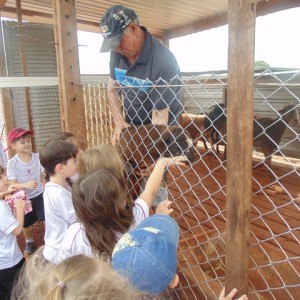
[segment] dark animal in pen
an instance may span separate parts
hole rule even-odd
[[[272,154],[274,154],[278,148],[282,137],[288,124],[299,125],[299,105],[294,104],[290,105],[287,105],[282,109],[278,111],[279,116],[274,118],[266,117],[254,116],[253,133],[253,146],[260,148],[264,155],[266,164],[271,170],[271,164]],[[226,122],[224,128],[217,131],[214,129],[212,133],[212,138],[213,144],[217,145],[217,152],[219,154],[218,145],[224,145],[224,158],[226,158]],[[261,166],[263,162],[260,164]]]
[[[125,162],[125,166],[129,179],[130,188],[134,191],[131,195],[136,198],[139,182],[138,184],[139,177],[143,176],[143,173],[147,173],[147,171],[161,156],[168,157],[173,156],[186,155],[188,159],[188,163],[192,163],[195,158],[194,148],[189,133],[178,126],[154,125],[150,124],[125,128],[122,132],[122,134],[118,144],[116,147]],[[167,173],[165,173],[165,181],[166,179]]]
[[[295,104],[287,105],[282,109],[278,111],[279,116],[274,118],[268,117],[255,117],[254,121],[253,136],[253,147],[260,147],[265,157],[265,162],[267,166],[271,169],[271,165],[272,155],[277,151],[283,135],[286,129],[288,124],[295,125],[299,125],[300,120],[299,119],[300,110],[299,105]]]
[[[202,141],[206,150],[208,150],[207,141],[213,146],[214,142],[218,142],[217,135],[213,141],[213,134],[220,132],[226,123],[226,109],[224,104],[220,103],[210,107],[210,110],[208,114],[199,115],[187,114],[182,114],[180,120],[180,124],[183,128],[189,132],[195,147],[200,139]]]
[[[225,121],[224,123],[217,127],[214,127],[211,133],[211,139],[213,147],[215,147],[217,155],[221,153],[220,148],[220,146],[224,146],[224,158],[226,158],[226,137],[227,133],[226,130],[227,122]]]

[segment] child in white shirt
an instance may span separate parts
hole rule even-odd
[[[66,179],[73,176],[77,171],[76,149],[74,145],[68,142],[60,140],[50,140],[44,145],[40,151],[40,160],[42,165],[50,177],[50,181],[46,183],[44,194],[45,216],[45,223],[46,227],[45,232],[45,246],[43,252],[44,257],[49,261],[53,263],[58,263],[58,252],[59,250],[66,231],[70,225],[77,220],[71,197],[71,193],[66,184]]]
[[[30,199],[32,206],[32,212],[25,215],[24,224],[24,230],[23,230],[26,240],[26,244],[24,252],[25,256],[32,254],[35,248],[33,238],[32,229],[32,225],[39,220],[44,221],[45,220],[44,211],[43,194],[44,188],[41,177],[42,173],[42,169],[38,154],[32,152],[32,146],[31,137],[34,133],[34,131],[21,128],[13,128],[8,135],[8,140],[11,148],[16,151],[16,155],[9,159],[7,166],[7,174],[10,184],[19,189],[24,189]]]
[[[15,201],[16,216],[13,215],[11,208],[4,200],[5,196],[10,194],[16,190],[16,188],[8,185],[8,183],[4,168],[0,165],[0,220],[1,218],[0,227],[0,299],[6,300],[10,299],[10,295],[14,281],[24,262],[24,259],[17,242],[16,236],[22,232],[23,228],[24,219],[25,201],[20,198]]]
[[[110,256],[114,246],[123,234],[133,229],[142,221],[149,216],[149,209],[161,183],[165,168],[172,165],[178,165],[185,166],[186,157],[182,156],[174,158],[162,158],[158,160],[142,194],[134,202],[127,197],[127,188],[124,177],[123,164],[118,152],[112,147],[108,145],[101,145],[83,153],[79,168],[79,175],[84,171],[94,170],[79,177],[72,187],[72,198],[74,206],[79,222],[70,226],[65,235],[59,255],[59,260],[78,254],[82,254],[91,255],[93,251],[100,253],[105,253]],[[170,207],[171,202],[167,200],[161,203],[157,208],[157,213],[171,214],[172,210]]]

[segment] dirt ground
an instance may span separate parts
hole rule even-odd
[[[44,222],[40,221],[38,221],[32,226],[34,243],[37,248],[38,248],[44,245]],[[23,252],[25,245],[25,238],[23,234],[23,233],[18,236],[18,243],[21,250]]]

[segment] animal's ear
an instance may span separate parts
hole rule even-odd
[[[159,152],[161,152],[165,150],[166,146],[166,144],[163,138],[163,136],[161,136],[156,139],[151,141],[151,142],[146,145],[146,150],[147,148],[150,152],[151,153],[153,151],[157,151],[159,148]]]
[[[182,132],[183,130],[183,129],[179,127],[177,128],[172,128],[171,130],[167,130],[160,135],[157,139],[154,140],[150,143],[146,145],[147,149],[151,150],[150,151],[150,152],[154,150],[155,149],[159,150],[160,153],[166,149],[168,145],[170,145],[174,139],[174,137],[178,136],[177,130],[178,131]]]
[[[285,111],[284,107],[282,110],[281,108],[278,112],[281,116]]]
[[[178,126],[172,126],[170,131],[171,133],[169,137],[167,135],[166,138],[163,140],[166,140],[172,138],[174,139],[176,136],[176,138],[181,135],[185,133],[185,132],[182,127]]]

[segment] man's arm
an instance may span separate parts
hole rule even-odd
[[[167,108],[160,110],[155,110],[155,108],[152,112],[152,124],[164,125],[168,125],[169,117],[169,108]]]
[[[112,144],[115,145],[120,138],[121,132],[122,129],[129,126],[125,121],[124,118],[123,113],[122,100],[119,95],[119,91],[116,89],[119,88],[119,84],[115,80],[110,77],[109,76],[108,91],[108,103],[111,114],[112,114],[115,127],[115,131],[113,136],[112,139]]]

